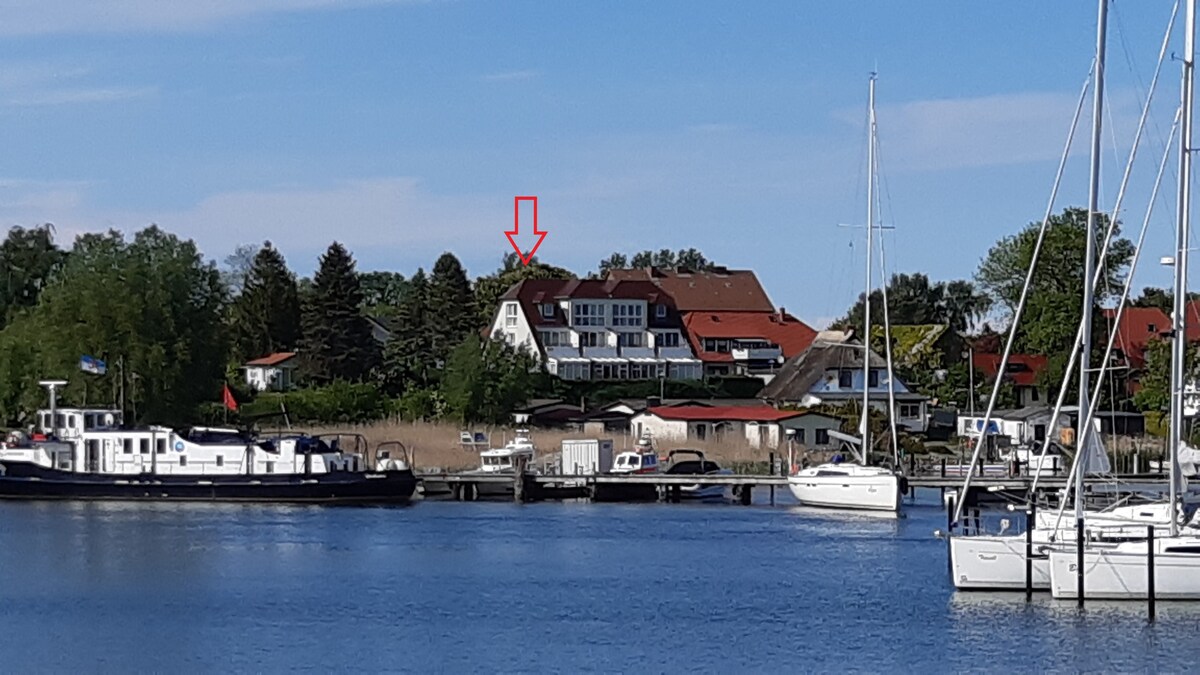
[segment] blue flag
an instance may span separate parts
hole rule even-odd
[[[83,355],[80,359],[80,369],[84,372],[103,376],[106,372],[106,364],[104,361],[91,356]]]

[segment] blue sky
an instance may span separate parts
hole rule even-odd
[[[130,232],[152,222],[193,239],[218,261],[239,244],[272,240],[304,275],[333,238],[346,243],[364,269],[393,269],[407,274],[452,249],[475,275],[494,270],[507,249],[514,194],[540,196],[540,222],[549,232],[538,257],[585,273],[612,250],[696,247],[721,264],[756,269],[774,301],[815,325],[841,314],[862,289],[862,231],[837,226],[864,220],[866,74],[879,64],[878,113],[885,197],[889,270],[926,272],[938,279],[970,277],[993,241],[1042,216],[1074,104],[1094,49],[1094,2],[559,2],[247,0],[165,3],[155,0],[8,0],[0,29],[0,221],[7,226],[54,222],[62,236],[111,227]],[[1122,0],[1112,6],[1104,205],[1111,205],[1140,104],[1172,6],[1169,0]],[[1122,217],[1136,230],[1178,95],[1178,66],[1168,63],[1154,113],[1155,122]],[[1171,213],[1160,208],[1138,285],[1169,282],[1155,261],[1170,248]],[[1078,142],[1059,205],[1082,204],[1086,197],[1086,143]]]

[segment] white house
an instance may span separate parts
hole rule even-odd
[[[897,376],[889,389],[887,362],[872,351],[869,355],[869,366],[864,373],[863,362],[864,348],[848,334],[836,331],[825,331],[803,352],[788,361],[780,371],[760,393],[760,398],[777,403],[789,403],[809,408],[822,404],[841,405],[852,402],[861,402],[865,393],[871,408],[887,413],[894,399],[894,408],[891,412],[898,425],[910,431],[923,432],[927,426],[927,397],[912,391]]]
[[[772,448],[780,447],[786,438],[780,426],[781,421],[804,415],[799,411],[782,411],[766,405],[752,406],[666,406],[649,408],[631,418],[631,429],[636,438],[648,432],[654,439],[675,441],[698,440],[718,440],[742,437],[753,447]]]
[[[669,297],[652,284],[640,281],[536,279],[519,282],[503,295],[489,333],[535,354],[544,361],[550,373],[569,380],[631,380],[660,379],[685,380],[702,379],[702,362],[695,357],[682,331],[682,325]]]
[[[245,374],[245,383],[257,391],[285,391],[295,386],[296,352],[279,352],[246,362],[242,367]]]

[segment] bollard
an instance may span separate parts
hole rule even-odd
[[[1155,559],[1155,539],[1154,528],[1151,524],[1148,528],[1147,544],[1148,548],[1147,582],[1148,580],[1148,618],[1151,623],[1155,622],[1156,616]]]
[[[1036,505],[1031,503],[1026,511],[1026,549],[1025,572],[1025,593],[1027,602],[1031,602],[1033,593],[1032,580],[1033,554],[1033,533],[1035,528],[1036,518]]]

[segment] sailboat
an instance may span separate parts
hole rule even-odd
[[[1063,548],[1083,537],[1085,519],[1094,546],[1115,546],[1123,542],[1144,539],[1150,526],[1158,533],[1168,533],[1175,523],[1175,512],[1170,504],[1119,504],[1103,511],[1085,511],[1082,499],[1076,499],[1074,527],[1061,525],[1057,514],[1038,513],[1031,524],[1032,532],[1020,534],[951,533],[949,539],[951,576],[955,587],[962,590],[1049,590],[1051,586],[1051,550]],[[1069,380],[1077,359],[1081,374],[1079,385],[1079,453],[1073,471],[1075,496],[1082,495],[1084,473],[1108,473],[1110,469],[1102,443],[1093,426],[1094,410],[1088,390],[1091,322],[1096,274],[1096,256],[1095,237],[1098,195],[1107,3],[1101,0],[1098,17],[1089,202],[1089,215],[1082,316],[1073,351],[1051,424],[1057,421],[1067,391],[1065,381]],[[1014,323],[1014,330],[1029,289],[1028,278]],[[994,390],[984,424],[990,419],[995,399]],[[1004,353],[1006,360],[1015,333],[1011,333]],[[962,494],[967,495],[972,480],[968,474]],[[1170,27],[1162,45],[1165,54]],[[1043,456],[1049,445],[1048,438],[1043,444]],[[962,504],[960,499],[956,522],[961,514]],[[1122,298],[1124,303],[1131,275]],[[1035,490],[1030,488],[1031,500]]]
[[[831,431],[829,436],[839,439],[859,463],[827,463],[801,470],[788,476],[789,488],[795,498],[803,505],[855,510],[899,511],[903,492],[901,476],[889,468],[868,465],[872,444],[869,424],[871,356],[870,345],[870,298],[872,287],[872,248],[875,213],[876,138],[875,93],[876,77],[873,72],[869,81],[869,136],[868,147],[866,291],[864,298],[864,330],[861,350],[863,398],[858,437]],[[888,369],[889,406],[894,398],[890,361]],[[894,445],[895,441],[894,421],[892,417]]]
[[[1171,514],[1168,536],[1121,543],[1114,546],[1097,546],[1082,535],[1082,520],[1079,528],[1081,533],[1074,546],[1056,548],[1050,552],[1049,563],[1052,595],[1056,598],[1145,599],[1150,592],[1150,578],[1155,579],[1154,594],[1160,599],[1200,600],[1200,537],[1193,532],[1182,533],[1179,523],[1180,480],[1179,453],[1183,446],[1185,358],[1186,342],[1185,317],[1191,198],[1191,159],[1195,42],[1196,0],[1187,2],[1181,93],[1181,114],[1175,256],[1170,260],[1174,267],[1174,300],[1172,315],[1171,403],[1168,449],[1170,462],[1168,507]],[[1080,493],[1076,491],[1076,510],[1080,509]]]

